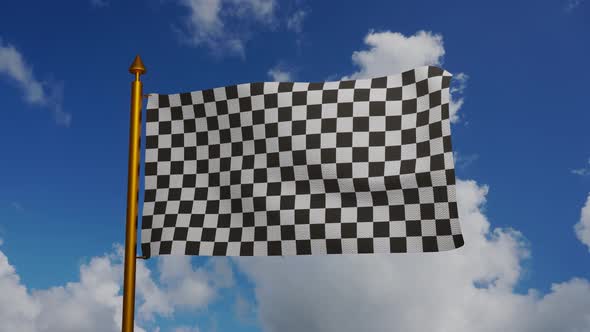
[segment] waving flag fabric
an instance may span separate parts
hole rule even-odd
[[[148,98],[146,130],[145,189],[141,237],[143,256],[165,255],[246,256],[434,252],[462,247],[463,241],[458,216],[449,117],[449,88],[451,74],[437,67],[424,66],[395,75],[377,78],[316,83],[267,82],[243,84],[187,93],[164,95],[153,94]]]

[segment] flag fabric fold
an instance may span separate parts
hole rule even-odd
[[[376,78],[315,83],[270,82],[241,84],[187,93],[149,95],[146,113],[145,185],[141,237],[142,254],[147,257],[158,255],[246,256],[432,252],[456,249],[464,244],[458,217],[449,115],[451,73],[437,67],[423,66],[399,74]]]

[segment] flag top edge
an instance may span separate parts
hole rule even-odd
[[[312,84],[321,83],[329,85],[341,82],[354,81],[360,81],[365,82],[377,79],[395,77],[399,77],[406,73],[413,71],[428,70],[428,68],[432,68],[438,71],[442,72],[442,74],[437,76],[449,77],[452,78],[453,74],[446,70],[438,66],[432,65],[425,65],[416,67],[393,74],[355,79],[344,79],[332,81],[318,81],[314,82],[294,81],[273,81],[251,82],[245,82],[225,85],[212,88],[207,88],[196,90],[173,93],[149,93],[147,107],[149,109],[154,108],[158,108],[158,95],[166,96],[182,94],[187,94],[211,90],[222,89],[228,87],[250,84],[274,84],[283,83],[296,85],[299,84]]]

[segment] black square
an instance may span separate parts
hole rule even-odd
[[[202,232],[201,239],[202,242],[206,241],[209,242],[214,242],[215,240],[216,229],[214,228],[202,228]]]
[[[429,99],[431,109],[432,108],[441,105],[441,90],[437,90],[429,94]]]
[[[425,95],[428,94],[429,90],[428,84],[428,80],[426,79],[427,80],[423,80],[416,83],[416,87],[417,97],[420,97]]]
[[[390,237],[389,222],[374,222],[373,225],[373,236],[376,237]]]
[[[321,132],[324,133],[336,132],[337,130],[337,119],[335,118],[327,118],[321,120]]]
[[[445,167],[444,154],[439,154],[430,157],[431,170],[441,170],[445,169]]]
[[[348,132],[346,133],[337,133],[337,139],[336,141],[337,147],[352,147],[353,139],[352,141],[353,136],[352,133]]]
[[[310,215],[309,210],[295,210],[294,216],[295,218],[295,224],[310,224]]]
[[[435,219],[435,208],[434,204],[420,204],[420,208],[421,220],[431,220]]]
[[[367,162],[369,159],[369,151],[368,147],[353,147],[353,162]]]
[[[403,115],[416,113],[417,111],[417,100],[415,99],[410,99],[408,100],[403,100],[402,103],[402,113]]]
[[[227,99],[233,99],[238,98],[237,86],[233,85],[235,86],[231,86],[225,87],[225,90]]]
[[[304,135],[306,132],[306,123],[308,123],[304,120],[297,120],[292,122],[292,131],[291,129],[292,135]]]
[[[398,146],[393,145],[395,146],[386,146],[385,149],[385,160],[388,161],[396,161],[401,160],[401,146],[397,145]]]
[[[373,240],[372,238],[360,238],[358,239],[357,240],[358,252],[359,254],[366,253],[374,253]]]
[[[280,225],[280,211],[266,211],[266,213],[267,225],[271,226],[275,226]]]
[[[305,165],[307,164],[306,151],[302,150],[297,150],[299,151],[293,151],[292,154],[293,165]]]
[[[430,120],[429,117],[429,111],[421,111],[423,112],[418,112],[417,115],[416,126],[418,127],[426,125],[428,125]]]
[[[310,182],[308,181],[296,181],[296,194],[310,194]]]
[[[205,103],[209,102],[213,102],[215,99],[214,95],[214,91],[212,89],[208,89],[203,91],[203,99]]]
[[[385,120],[386,130],[389,131],[397,130],[401,130],[401,116],[386,116]]]
[[[325,194],[312,194],[310,197],[310,207],[313,208],[325,208],[325,200],[326,202]]]
[[[262,95],[264,92],[264,84],[260,82],[255,82],[257,83],[251,83],[250,86],[250,92],[252,96],[257,95]]]
[[[421,142],[417,143],[416,150],[417,156],[418,158],[425,157],[430,155],[430,141],[424,141],[426,142]]]
[[[280,196],[281,192],[281,183],[279,182],[275,182],[271,183],[268,183],[267,186],[267,190],[266,195],[269,196]]]
[[[436,220],[436,234],[439,235],[452,235],[451,225],[450,224],[450,220],[442,219],[444,220]]]
[[[411,174],[415,172],[415,170],[416,160],[412,159],[410,160],[403,160],[401,161],[400,170],[400,174]]]
[[[390,238],[390,251],[393,253],[400,253],[407,252],[407,239],[404,237],[394,237]]]
[[[291,121],[292,119],[292,111],[290,107],[282,107],[278,109],[278,121],[280,122]]]
[[[310,227],[310,238],[313,239],[325,239],[325,225],[323,224],[311,224]]]
[[[281,239],[284,240],[295,240],[295,226],[293,225],[281,225]]]
[[[384,146],[385,144],[385,132],[370,132],[369,135],[369,146]]]
[[[322,139],[320,134],[312,134],[305,136],[305,145],[307,149],[318,149],[321,147]]]
[[[354,90],[353,101],[369,101],[370,91],[370,89],[356,89]]]
[[[357,221],[360,222],[372,222],[373,220],[373,207],[359,207],[357,210]]]
[[[266,241],[267,239],[267,227],[265,226],[258,226],[254,227],[254,240],[257,241]]]
[[[163,255],[167,255],[171,253],[172,243],[172,241],[162,241],[160,244],[160,250],[159,254]]]
[[[242,234],[242,228],[230,228],[229,237],[229,242],[241,242]]]
[[[369,131],[369,118],[367,117],[354,117],[353,120],[353,131],[357,132],[360,131]]]
[[[397,101],[402,100],[402,89],[401,87],[397,87],[395,88],[388,88],[386,91],[386,100],[389,101]]]
[[[281,196],[280,203],[280,208],[281,210],[294,209],[295,203],[295,196]]]
[[[387,77],[380,77],[378,78],[373,78],[371,81],[371,88],[386,88],[387,84]]]
[[[285,166],[287,167],[281,167],[280,172],[281,170],[281,181],[294,181],[295,179],[295,177],[294,168],[290,166]]]
[[[427,187],[432,187],[432,178],[430,173],[428,172],[423,172],[421,173],[417,173],[416,176],[417,183],[418,187],[422,188]]]
[[[323,181],[325,192],[330,193],[335,193],[340,191],[339,185],[337,179],[324,179]]]
[[[249,97],[241,97],[243,98],[239,98],[239,106],[240,112],[243,112],[252,111],[252,107],[251,98]]]
[[[176,226],[177,216],[178,215],[165,215],[164,220],[164,227],[174,227]]]
[[[402,84],[405,85],[403,86],[412,84],[416,82],[415,79],[415,74],[414,70],[408,70],[410,71],[403,72],[402,75]]]
[[[294,84],[295,83],[289,82],[280,82],[278,88],[278,92],[291,92],[293,88]]]
[[[225,256],[227,252],[227,250],[228,244],[225,242],[215,242],[213,248],[213,256]]]
[[[357,224],[355,223],[342,223],[341,226],[341,237],[344,238],[356,238],[357,236]]]
[[[341,193],[341,201],[342,207],[356,207],[357,205],[356,193]]]
[[[373,205],[376,206],[388,205],[388,199],[387,192],[385,191],[373,191],[371,193]]]
[[[187,238],[188,228],[186,227],[178,227],[174,229],[173,241],[185,241]]]
[[[279,241],[269,241],[267,244],[267,254],[270,256],[280,256],[282,255],[282,251],[281,242]]]
[[[339,118],[344,117],[352,117],[353,115],[353,103],[347,102],[349,103],[338,103],[337,108],[337,115]]]
[[[325,210],[325,219],[326,223],[340,223],[341,221],[341,209],[337,208],[329,208]]]
[[[200,214],[193,214],[192,216],[191,214],[189,226],[192,228],[199,228],[203,227],[204,223],[204,215]]]
[[[185,249],[185,255],[199,255],[200,246],[200,242],[194,241],[187,241]]]
[[[420,236],[422,235],[421,228],[421,222],[419,221],[406,221],[406,235],[409,236]]]
[[[404,221],[405,219],[405,209],[404,205],[390,205],[389,208],[389,217],[390,221]]]
[[[418,204],[419,202],[419,192],[417,188],[411,188],[407,189],[403,189],[404,203],[407,204]]]
[[[240,248],[240,256],[253,256],[253,242],[242,242]]]
[[[425,236],[422,238],[423,250],[425,252],[437,252],[438,250],[437,240],[435,236]]]
[[[441,122],[436,122],[429,125],[429,131],[430,139],[441,137],[442,137],[442,129]]]
[[[328,239],[327,238],[326,243],[327,254],[342,254],[342,243],[340,239]]]
[[[294,106],[307,104],[307,92],[305,91],[296,91],[298,92],[293,92],[293,94],[292,101]]]
[[[443,186],[437,186],[433,188],[434,196],[434,202],[447,202],[448,200],[447,187]]]
[[[338,163],[337,165],[336,163],[337,178],[341,179],[344,178],[352,178],[353,176],[352,163]]]
[[[337,103],[337,100],[338,90],[324,90],[323,93],[322,98],[322,102],[323,104],[330,103]]]
[[[296,254],[299,255],[310,255],[311,253],[311,241],[309,240],[296,240]]]
[[[327,148],[325,149],[321,149],[321,163],[325,164],[326,163],[335,163],[336,161],[336,149],[334,148]]]
[[[227,101],[217,101],[216,104],[216,110],[218,115],[223,115],[228,114],[228,106]]]
[[[369,165],[369,177],[380,177],[384,176],[385,172],[385,162],[370,162]]]
[[[385,102],[379,101],[371,101],[369,104],[369,115],[372,116],[385,116],[385,111],[386,107],[385,106]]]

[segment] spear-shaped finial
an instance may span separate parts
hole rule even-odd
[[[137,55],[134,60],[129,69],[129,72],[133,74],[137,74],[142,75],[146,72],[146,69],[139,55]]]

